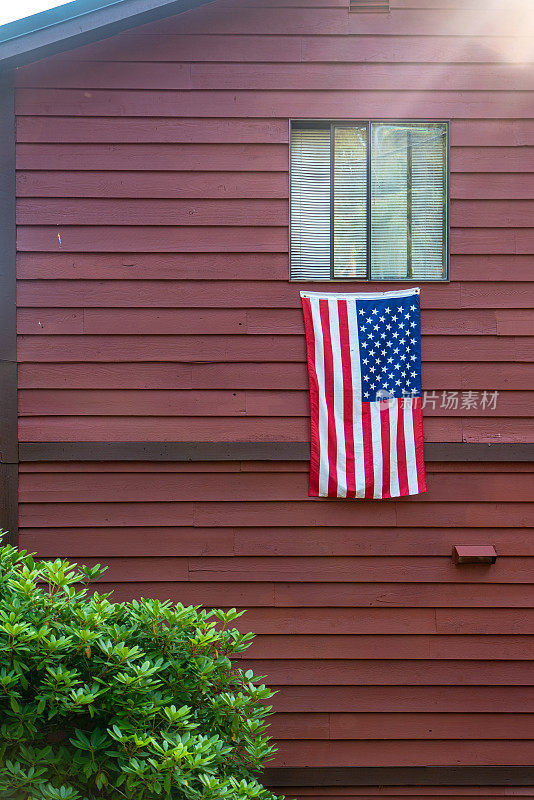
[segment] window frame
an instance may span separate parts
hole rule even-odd
[[[432,284],[441,284],[450,282],[450,119],[401,119],[395,118],[349,119],[289,118],[289,251],[289,281],[297,283],[404,283],[422,282]],[[413,277],[397,278],[372,278],[371,273],[371,187],[372,183],[371,164],[371,124],[445,124],[445,185],[446,195],[444,225],[445,273],[443,277],[435,279]],[[298,128],[308,130],[313,129],[330,130],[330,278],[296,278],[292,276],[291,261],[291,231],[292,227],[291,216],[292,179],[291,156],[291,138],[293,130]],[[365,126],[367,133],[367,243],[366,278],[362,278],[334,276],[334,191],[333,193],[335,160],[332,156],[335,145],[334,140],[336,127],[350,127],[354,125]]]

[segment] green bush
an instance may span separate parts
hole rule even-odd
[[[265,732],[270,707],[262,702],[273,695],[250,671],[244,672],[232,665],[232,657],[248,648],[253,636],[227,627],[239,614],[235,611],[204,610],[151,599],[121,603],[110,602],[108,594],[90,593],[90,583],[105,571],[99,566],[88,568],[64,561],[36,562],[31,556],[8,545],[0,548],[0,796],[17,800],[154,800],[224,800],[273,800],[274,795],[257,782],[254,775],[275,750]]]

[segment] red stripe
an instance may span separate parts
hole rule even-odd
[[[364,462],[365,484],[365,498],[373,498],[374,492],[374,470],[373,461],[372,438],[371,415],[369,402],[362,402],[362,434],[363,440]]]
[[[306,337],[307,357],[309,376],[310,408],[310,434],[311,444],[310,465],[309,496],[319,496],[319,489],[320,448],[319,433],[319,395],[317,374],[315,360],[315,338],[311,308],[311,302],[309,298],[302,298]]]
[[[407,473],[406,452],[404,429],[404,422],[405,400],[402,398],[398,400],[397,438],[397,455],[398,467],[399,489],[400,496],[408,495],[409,489]]]
[[[418,484],[418,489],[419,493],[427,491],[424,462],[424,443],[422,417],[422,401],[421,397],[417,397],[412,400],[413,412],[413,418],[414,438],[416,461]]]
[[[353,388],[349,333],[347,300],[338,300],[338,307],[343,383],[344,409],[344,425],[346,460],[346,470],[347,498],[355,498],[356,494],[355,465],[353,422],[354,415],[353,402]]]
[[[380,413],[381,437],[382,463],[382,498],[388,498],[391,496],[390,489],[390,432],[389,409],[389,399],[379,403]]]
[[[334,403],[334,382],[333,359],[328,300],[321,297],[319,303],[321,324],[323,335],[324,357],[324,373],[325,395],[328,417],[328,457],[329,465],[328,488],[328,497],[337,497],[337,437],[335,424]]]

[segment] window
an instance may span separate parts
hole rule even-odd
[[[290,271],[292,280],[410,280],[427,281],[447,279],[448,247],[448,126],[446,122],[309,122],[293,122],[291,127],[290,254]]]

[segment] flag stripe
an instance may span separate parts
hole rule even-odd
[[[344,435],[346,452],[345,457],[346,481],[346,498],[356,498],[355,455],[353,419],[354,419],[352,370],[348,318],[347,300],[339,300],[339,321],[343,382],[343,409]]]
[[[399,497],[398,459],[397,428],[398,413],[399,405],[403,399],[395,399],[394,401],[390,401],[389,406],[390,438],[390,497]]]
[[[328,464],[328,482],[327,497],[337,497],[337,466],[336,462],[337,450],[337,440],[334,404],[334,393],[335,389],[332,346],[330,326],[329,304],[328,299],[320,299],[319,305],[324,347],[324,386],[327,414],[327,442]]]
[[[418,493],[417,465],[416,466],[413,414],[414,407],[412,397],[405,400],[404,431],[408,486],[409,488],[409,494],[414,494]]]
[[[369,480],[372,481],[372,452],[370,447],[367,455],[364,449],[365,438],[363,431],[363,408],[360,402],[361,392],[361,376],[359,352],[359,332],[356,318],[357,314],[357,304],[355,299],[347,298],[347,307],[350,345],[350,357],[352,373],[352,396],[353,414],[352,427],[353,431],[356,490],[356,497],[361,498],[366,497],[367,469],[369,473]],[[370,496],[372,497],[372,490]]]
[[[344,407],[344,381],[342,359],[341,335],[339,321],[339,306],[342,302],[335,299],[329,299],[328,305],[329,309],[330,329],[331,341],[333,345],[332,350],[333,364],[334,420],[336,431],[336,456],[337,490],[333,496],[346,497],[346,463],[345,440]]]
[[[426,491],[424,466],[420,364],[420,334],[418,289],[399,292],[336,295],[302,292],[310,387],[311,450],[309,496],[376,499],[402,496]]]
[[[374,487],[372,497],[377,499],[382,497],[383,483],[382,460],[381,423],[380,401],[376,402],[369,402],[370,411],[371,429],[373,464]]]
[[[391,460],[390,441],[389,400],[376,403],[380,410],[381,434],[382,464],[382,497],[387,498],[391,497],[390,490],[390,464]]]
[[[409,494],[409,490],[407,474],[406,451],[404,428],[405,400],[401,398],[398,403],[397,437],[398,467],[399,491],[399,495],[403,496]]]
[[[373,498],[375,485],[374,478],[373,449],[372,440],[371,409],[371,403],[364,402],[362,405],[362,433],[364,457],[365,488],[364,495],[365,498]]]
[[[311,304],[312,316],[315,335],[315,361],[318,384],[319,411],[317,425],[317,438],[319,445],[319,471],[317,479],[319,488],[318,496],[328,496],[329,465],[328,458],[328,413],[325,394],[324,352],[323,343],[323,336],[318,301],[313,300]]]
[[[319,430],[319,391],[316,364],[315,337],[311,306],[312,302],[309,298],[303,298],[303,308],[307,348],[307,360],[309,376],[310,398],[310,437],[311,441],[310,456],[310,469],[309,496],[319,496],[319,465],[320,453]]]
[[[420,493],[427,491],[424,463],[424,445],[422,421],[422,399],[419,397],[414,399],[414,424],[415,446],[416,463],[418,482],[418,490]]]

